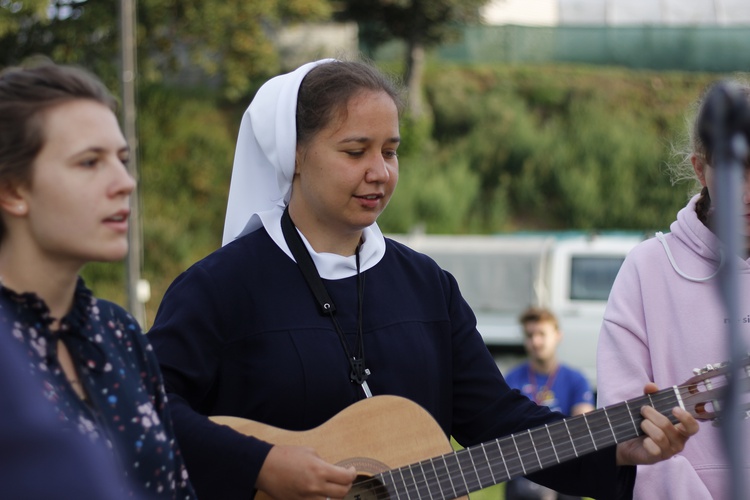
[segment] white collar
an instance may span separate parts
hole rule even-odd
[[[342,279],[356,275],[356,256],[343,256],[331,253],[317,253],[302,233],[298,231],[310,255],[321,278],[329,280]],[[376,223],[370,226],[364,229],[362,234],[363,242],[360,248],[360,271],[363,272],[373,267],[381,260],[385,253],[385,238]],[[255,214],[252,218],[257,225],[262,225],[279,248],[291,258],[295,260],[284,238],[281,227],[281,219],[284,209],[280,207],[276,207],[270,210]]]

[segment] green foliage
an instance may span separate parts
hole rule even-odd
[[[81,273],[85,282],[94,292],[98,296],[119,304],[125,306],[127,302],[126,290],[124,284],[126,281],[126,268],[124,262],[113,263],[109,262],[104,263],[94,262],[86,265]]]
[[[221,109],[210,95],[171,88],[151,87],[142,92],[139,124],[140,146],[140,185],[144,217],[143,237],[144,243],[144,274],[158,294],[182,271],[194,262],[220,246],[237,129],[232,112]]]
[[[359,39],[368,54],[372,55],[381,44],[395,39],[404,42],[406,48],[404,56],[404,80],[410,97],[408,105],[409,113],[420,118],[425,111],[422,102],[422,80],[424,69],[424,55],[425,49],[436,46],[442,42],[459,38],[464,26],[480,23],[480,8],[489,0],[346,0],[337,3],[342,6],[336,16],[340,19],[357,21],[359,29]]]
[[[433,0],[429,1],[411,0],[345,0],[337,3],[343,6],[338,14],[339,18],[356,21],[360,26],[360,38],[364,45],[374,47],[393,38],[404,40],[415,40],[428,47],[459,36],[461,26],[478,23],[480,19],[479,10],[489,0]]]
[[[243,100],[257,88],[258,82],[278,73],[281,67],[272,36],[285,22],[325,20],[329,18],[331,10],[328,0],[255,0],[206,0],[199,2],[185,2],[178,0],[138,0],[137,5],[137,40],[141,81],[152,83],[167,81],[182,85],[200,80],[216,83],[224,98],[234,101]],[[75,63],[86,67],[101,77],[113,89],[117,89],[120,42],[118,9],[120,2],[113,0],[26,0],[20,1],[0,0],[0,67],[19,64],[32,55],[42,54],[59,63]]]
[[[398,152],[399,157],[420,153],[423,149],[432,147],[432,134],[433,122],[431,116],[426,115],[418,119],[408,115],[400,117],[399,125],[401,141]]]
[[[516,229],[642,229],[666,227],[686,201],[686,189],[674,188],[663,168],[671,161],[670,148],[682,133],[685,113],[705,85],[719,75],[645,72],[578,66],[441,66],[432,67],[427,78],[427,95],[433,110],[435,138],[469,163],[469,171],[480,178],[480,194],[466,218],[467,226],[485,231],[500,231]]]
[[[478,190],[478,178],[469,171],[468,164],[459,159],[447,158],[441,162],[438,152],[427,146],[422,153],[400,158],[400,170],[399,183],[386,211],[380,216],[379,225],[387,232],[408,232],[418,225],[430,233],[467,233],[466,215]]]
[[[27,0],[22,2],[10,0],[0,0],[0,40],[3,37],[16,31],[19,23],[33,24],[44,23],[47,19],[46,11],[49,5],[49,0]]]
[[[328,3],[324,0],[298,0],[291,2],[272,0],[257,1],[231,0],[192,2],[182,2],[178,0],[144,0],[145,5],[138,12],[146,12],[138,17],[143,35],[140,41],[148,53],[161,54],[162,58],[149,58],[150,67],[143,70],[147,73],[163,74],[167,63],[167,69],[183,71],[193,64],[191,70],[200,69],[208,76],[217,78],[222,84],[221,89],[224,97],[233,101],[240,100],[252,92],[257,85],[257,80],[264,80],[280,71],[280,64],[271,35],[280,27],[283,20],[316,20],[328,18]],[[190,57],[188,65],[176,58],[163,59],[164,54],[186,54]]]
[[[51,2],[42,0],[20,1],[0,0],[0,67],[19,64],[31,56],[43,55],[59,63],[74,63],[85,67],[100,76],[110,87],[114,87],[117,81],[117,54],[119,39],[116,22],[117,2],[77,0]]]

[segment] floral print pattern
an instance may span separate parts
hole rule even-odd
[[[101,441],[113,451],[132,487],[131,496],[137,499],[147,495],[151,498],[188,499],[195,498],[182,457],[175,439],[168,413],[163,385],[157,362],[151,347],[137,323],[125,310],[115,304],[95,298],[79,277],[73,309],[61,320],[59,330],[50,329],[53,320],[45,303],[34,293],[19,294],[0,285],[0,322],[6,323],[16,340],[25,344],[30,372],[43,380],[42,393],[53,407],[61,422],[89,437],[93,441]],[[87,396],[86,400],[79,398],[57,359],[57,347],[60,340],[68,350],[75,365],[79,381]]]

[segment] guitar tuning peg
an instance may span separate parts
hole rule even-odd
[[[713,364],[708,364],[701,368],[697,368],[693,369],[693,373],[696,375],[701,375],[707,373],[716,369]]]
[[[712,371],[716,371],[727,367],[729,363],[727,362],[721,362],[719,363],[708,364],[701,368],[697,368],[693,369],[693,375],[699,375],[704,374]]]

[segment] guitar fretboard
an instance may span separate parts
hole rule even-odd
[[[644,396],[509,436],[399,468],[390,470],[376,476],[388,492],[388,499],[454,499],[475,491],[585,455],[642,435],[640,408],[645,405],[652,406],[676,424],[676,418],[670,413],[673,407],[682,406],[677,387]]]

